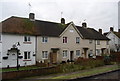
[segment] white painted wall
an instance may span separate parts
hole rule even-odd
[[[110,49],[114,51],[117,51],[116,48],[115,44],[118,44],[116,45],[120,44],[120,39],[112,32],[111,32],[107,35],[107,37],[112,40],[109,41],[110,47]]]
[[[19,56],[23,56],[23,58],[18,60],[20,61],[19,62],[20,66],[24,66],[25,64],[25,62],[26,62],[27,65],[34,65],[35,63],[35,56],[33,56],[33,53],[35,53],[35,36],[30,36],[31,40],[31,44],[26,44],[22,43],[24,42],[24,35],[16,35],[10,34],[12,35],[8,34],[3,34],[2,37],[2,57],[7,56],[6,53],[7,55],[7,50],[8,50],[13,47],[11,46],[17,42],[21,43],[20,44],[20,46],[18,46],[18,48],[20,51],[21,55]],[[16,53],[15,55],[11,55],[15,53],[11,53],[8,55],[8,59],[6,60],[2,60],[2,67],[7,67],[9,65],[11,67],[15,67],[16,65]],[[24,51],[30,51],[31,52],[30,55],[31,53],[31,58],[30,59],[31,61],[25,61],[24,61],[24,55]]]
[[[0,34],[1,35],[0,38],[1,36],[0,40],[1,38],[0,43],[0,68],[2,68],[2,35]]]

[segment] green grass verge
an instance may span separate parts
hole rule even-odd
[[[74,78],[87,76],[91,75],[95,75],[96,74],[105,72],[115,70],[119,68],[117,65],[116,66],[112,66],[108,68],[107,67],[99,68],[95,68],[88,70],[84,72],[74,73],[76,74],[71,74],[60,76],[49,78],[52,79],[73,79]]]

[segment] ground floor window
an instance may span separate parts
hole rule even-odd
[[[42,51],[42,58],[47,59],[48,57],[48,51]]]
[[[30,51],[25,51],[24,54],[24,59],[30,59]]]
[[[63,50],[63,58],[66,58],[67,56],[67,50]]]
[[[101,49],[96,49],[96,55],[100,55],[101,51]]]
[[[76,50],[76,56],[80,56],[80,50]]]

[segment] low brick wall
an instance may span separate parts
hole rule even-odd
[[[25,77],[34,76],[43,75],[55,73],[61,72],[60,67],[59,66],[55,66],[53,67],[41,68],[37,69],[27,70],[19,71],[5,72],[2,73],[2,78],[3,80],[12,79],[16,79]]]

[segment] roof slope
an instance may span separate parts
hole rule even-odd
[[[119,38],[120,38],[120,32],[112,32]]]
[[[97,31],[95,29],[91,28],[86,28],[78,26],[76,26],[79,31],[83,37],[84,39],[88,39],[101,40],[110,40],[108,38]]]
[[[2,31],[3,33],[18,34],[23,34],[34,35],[49,36],[54,36],[52,37],[56,36],[55,37],[60,35],[62,31],[66,28],[68,24],[54,23],[55,22],[41,21],[39,20],[31,21],[27,18],[15,17],[13,16],[9,18],[2,22]]]
[[[119,39],[120,37],[120,32],[112,31],[104,33],[105,36],[109,34],[111,32],[113,32]]]

